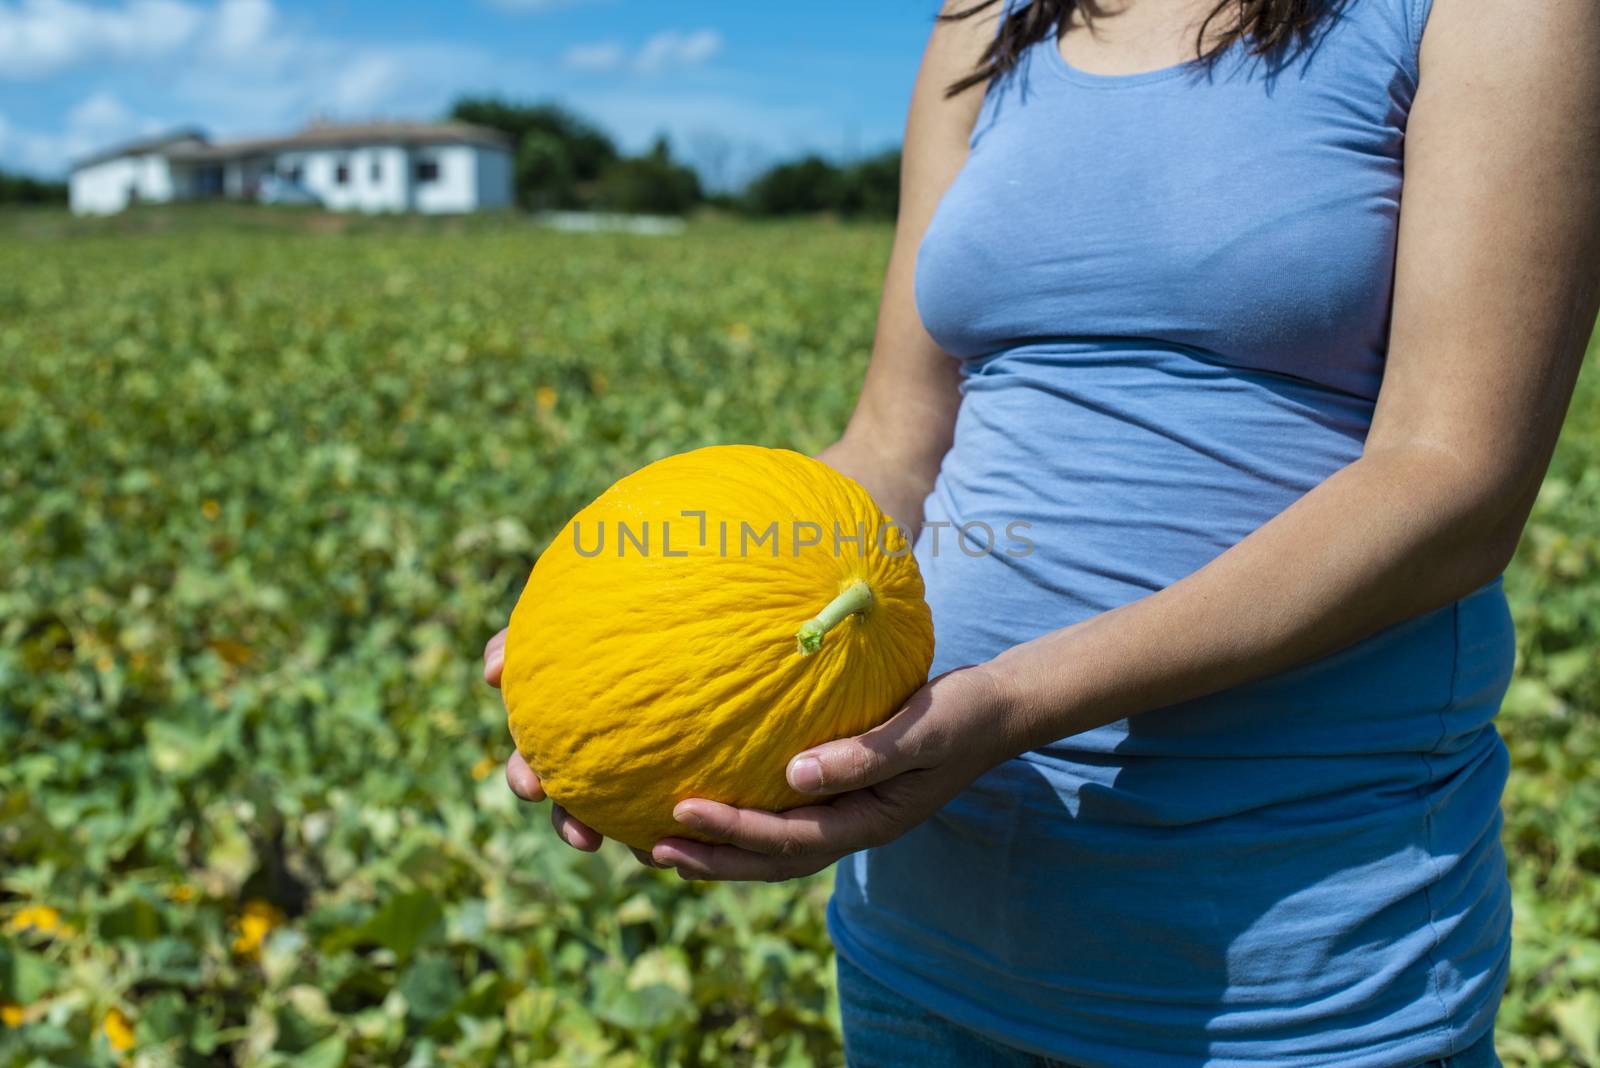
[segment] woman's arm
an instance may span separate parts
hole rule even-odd
[[[1552,452],[1595,319],[1600,277],[1600,10],[1594,0],[1553,0],[1540,4],[1437,0],[1424,38],[1421,82],[1409,120],[1389,356],[1374,419],[1362,456],[1198,572],[1147,598],[1007,652],[989,667],[1016,711],[1013,745],[1020,751],[1133,713],[1222,690],[1338,650],[1395,623],[1452,602],[1500,574],[1514,551]]]
[[[966,159],[968,143],[983,98],[977,87],[946,100],[943,88],[972,70],[994,33],[997,14],[935,24],[913,90],[903,142],[900,209],[884,285],[872,355],[858,403],[842,437],[817,457],[863,484],[884,510],[914,535],[922,520],[922,505],[951,441],[959,399],[957,362],[941,351],[923,327],[914,302],[913,284],[916,253],[936,205]]]
[[[988,663],[935,678],[883,727],[797,755],[787,773],[795,788],[837,798],[777,815],[693,800],[680,804],[680,819],[730,844],[713,847],[671,838],[655,847],[654,858],[700,878],[785,878],[816,870],[844,853],[892,839],[931,814],[981,772],[1010,756],[1116,719],[1228,688],[1335,651],[1394,623],[1449,603],[1495,577],[1510,559],[1553,449],[1600,300],[1600,17],[1595,0],[1550,0],[1534,6],[1510,0],[1437,0],[1424,40],[1422,82],[1410,116],[1389,357],[1374,421],[1362,456],[1191,576],[1134,603],[1014,648]]]

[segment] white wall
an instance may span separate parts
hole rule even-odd
[[[505,148],[481,145],[439,145],[418,147],[412,150],[412,205],[415,210],[426,213],[456,213],[508,207],[513,202],[511,153]],[[439,167],[438,178],[430,183],[417,180],[418,164],[425,160],[435,160]]]
[[[479,210],[505,208],[513,205],[513,173],[511,152],[506,149],[486,147],[476,147],[477,171],[477,206]]]
[[[407,210],[408,184],[407,161],[404,149],[392,145],[342,149],[320,149],[280,153],[276,161],[276,171],[284,175],[297,164],[301,169],[301,185],[331,210],[342,211],[391,212]],[[340,163],[347,165],[347,181],[342,184],[336,180]]]
[[[142,202],[164,203],[172,200],[175,194],[170,168],[165,157],[155,154],[111,159],[75,170],[69,180],[69,204],[75,214],[109,214],[124,210],[134,198]]]
[[[410,182],[408,153],[401,146],[373,146],[351,154],[355,160],[352,178],[358,191],[359,209],[367,211],[400,212],[407,210]]]
[[[414,210],[426,213],[457,213],[474,211],[486,205],[480,203],[480,173],[482,157],[498,150],[460,144],[417,147],[412,152],[414,185],[412,203]],[[436,161],[440,167],[437,179],[431,182],[416,181],[417,165],[428,158]]]
[[[377,145],[348,149],[321,149],[286,151],[271,159],[233,160],[223,164],[225,195],[239,198],[254,187],[268,161],[280,176],[299,165],[301,186],[333,211],[456,213],[507,207],[512,203],[512,164],[510,151],[500,147],[448,144],[407,148],[396,145]],[[70,183],[71,209],[78,214],[113,213],[127,208],[132,193],[144,202],[166,202],[193,191],[176,189],[168,161],[160,155],[116,158],[73,172]],[[427,159],[438,163],[438,178],[427,182],[418,181],[418,165]],[[339,163],[348,165],[348,180],[342,184],[336,180]]]

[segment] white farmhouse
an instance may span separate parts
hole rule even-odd
[[[199,129],[188,128],[109,149],[74,164],[70,178],[70,206],[76,214],[110,214],[136,203],[163,203],[181,200],[227,199],[315,203],[335,211],[461,213],[512,205],[512,159],[510,141],[498,131],[462,123],[414,123],[386,122],[354,125],[313,124],[297,134],[274,138],[212,143]]]

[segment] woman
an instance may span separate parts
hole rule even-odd
[[[820,803],[780,815],[685,800],[677,818],[725,844],[663,840],[648,859],[696,879],[785,879],[840,861],[832,907],[847,1055],[853,1065],[1493,1065],[1492,1022],[1507,972],[1510,897],[1497,832],[1507,754],[1491,722],[1512,669],[1512,634],[1500,583],[1553,447],[1600,297],[1600,12],[1593,0],[1352,0],[1132,0],[1115,11],[1062,0],[949,9],[931,36],[906,127],[903,201],[869,374],[847,432],[821,457],[867,486],[892,515],[925,517],[916,546],[938,634],[934,679],[882,728],[796,756],[787,776]],[[1026,530],[1031,553],[965,551],[957,527]],[[520,797],[541,799],[538,779],[516,758],[507,775]],[[557,831],[580,850],[600,839],[557,809]],[[498,640],[486,653],[488,678],[498,679]]]

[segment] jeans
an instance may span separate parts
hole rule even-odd
[[[840,956],[837,960],[838,984],[847,1068],[1072,1068],[1066,1063],[1013,1048],[929,1012],[875,980]],[[1491,1031],[1466,1050],[1447,1058],[1424,1062],[1414,1068],[1500,1068]]]

